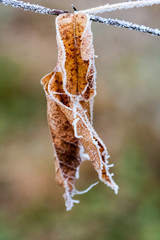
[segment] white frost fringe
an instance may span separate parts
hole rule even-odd
[[[73,196],[78,195],[84,194],[88,192],[95,186],[99,183],[99,181],[93,184],[83,191],[79,191],[75,189],[75,186],[72,193],[72,196],[66,189],[64,196],[63,194],[65,201],[66,210],[69,211],[71,210],[75,202],[76,203],[78,204],[79,202],[79,200],[76,200],[71,197],[75,197]]]

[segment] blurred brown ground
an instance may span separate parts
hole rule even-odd
[[[111,156],[110,161],[114,163],[115,180],[120,187],[119,195],[115,196],[113,192],[101,183],[85,195],[78,196],[81,202],[70,213],[65,212],[63,196],[63,189],[56,185],[54,178],[54,171],[53,152],[46,119],[46,99],[40,81],[41,77],[54,69],[57,59],[57,49],[55,31],[55,16],[46,16],[0,5],[0,240],[62,240],[82,240],[87,239],[106,240],[160,240],[160,234],[159,222],[160,218],[160,195],[159,191],[160,185],[160,55],[160,38],[141,33],[95,23],[92,24],[94,39],[95,53],[99,56],[96,60],[97,76],[97,94],[94,107],[94,127],[107,146]],[[148,8],[143,8],[104,14],[103,16],[122,19],[153,27],[160,27],[160,6],[156,6]],[[32,1],[53,8],[71,10],[71,2],[79,9],[84,9],[106,3],[106,1],[63,0],[59,1],[54,0],[39,1]],[[85,162],[82,167],[80,173],[80,178],[77,182],[77,189],[84,189],[92,182],[97,181],[97,177],[90,162]],[[107,1],[112,3],[117,1]]]

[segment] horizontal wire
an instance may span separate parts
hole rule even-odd
[[[160,0],[138,0],[133,2],[131,1],[125,2],[113,4],[107,4],[93,8],[88,9],[84,10],[81,10],[84,12],[90,14],[94,14],[98,13],[109,12],[119,10],[126,9],[126,10],[137,7],[138,9],[138,7],[142,7],[151,6],[156,4],[160,4]]]
[[[91,15],[90,18],[91,21],[97,22],[109,25],[111,25],[115,26],[129,29],[142,32],[157,36],[160,36],[160,29],[155,29],[142,25],[134,24],[134,23],[122,20],[108,18],[104,18],[97,16]]]
[[[24,1],[10,0],[0,0],[0,4],[1,3],[5,5],[11,5],[11,6],[16,8],[20,8],[26,11],[31,11],[36,13],[45,14],[57,15],[62,14],[68,12],[66,11],[59,10],[47,8],[43,6],[37,4],[33,4],[22,2]]]
[[[112,19],[108,18],[108,19],[97,16],[91,15],[90,20],[92,21],[114,26],[121,27],[138,31],[151,34],[156,36],[160,36],[160,31],[159,29],[155,29],[145,26],[136,24],[122,20]],[[32,12],[43,14],[58,15],[69,12],[67,11],[65,11],[47,8],[43,6],[35,4],[26,3],[22,1],[12,0],[0,0],[0,4],[1,3],[5,5],[10,5],[13,7],[20,8],[27,11],[34,11]],[[138,2],[151,2],[150,0],[146,1],[140,0],[142,1],[126,2],[129,4],[134,4]],[[116,4],[112,4],[112,10],[110,7],[110,11],[116,10],[117,9],[113,9],[113,5],[118,5]],[[155,1],[153,0],[152,3],[154,4]],[[160,1],[156,1],[156,2],[160,2]]]

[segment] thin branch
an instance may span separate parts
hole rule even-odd
[[[123,20],[113,19],[108,18],[108,19],[97,16],[91,15],[90,20],[96,22],[102,23],[104,24],[111,25],[115,26],[129,29],[142,32],[150,34],[157,36],[160,36],[160,31],[159,29],[155,29],[142,25],[140,25],[129,22]]]
[[[94,14],[99,13],[108,12],[124,9],[130,9],[136,7],[138,8],[139,7],[151,6],[156,4],[160,4],[160,0],[137,0],[139,1],[130,2],[132,1],[126,2],[125,2],[114,4],[108,4],[101,6],[93,8],[92,8],[85,10],[81,10],[84,12],[90,14]]]
[[[59,10],[47,8],[43,6],[35,4],[25,3],[23,1],[11,0],[0,0],[0,4],[1,3],[5,5],[11,5],[12,7],[21,8],[26,11],[31,11],[42,14],[46,14],[57,15],[68,12],[66,11]]]
[[[153,35],[160,36],[160,30],[158,29],[154,29],[141,25],[142,26],[128,22],[115,19],[107,19],[92,15],[90,19],[95,22],[103,23],[104,24],[111,25],[115,26],[122,27],[138,31],[151,34]],[[0,4],[1,3],[5,5],[10,5],[14,7],[20,8],[27,11],[31,11],[42,14],[58,15],[61,14],[68,12],[66,11],[59,10],[47,8],[39,5],[27,3],[22,2],[24,1],[10,0],[0,0]],[[108,6],[112,6],[112,10],[109,11],[117,10],[114,8],[113,10],[113,5],[121,5],[119,4],[113,4]],[[128,4],[140,2],[144,2],[144,1],[142,0],[140,1],[132,2],[128,2]],[[150,0],[146,1],[145,2],[151,2]],[[151,1],[153,2],[155,1]],[[85,11],[87,11],[86,9]]]

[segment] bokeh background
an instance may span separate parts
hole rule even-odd
[[[46,115],[46,99],[40,82],[41,78],[56,66],[57,56],[57,50],[55,32],[55,16],[46,16],[0,5],[0,240],[85,240],[89,239],[104,240],[160,240],[160,234],[160,150],[160,38],[141,33],[95,23],[92,23],[95,51],[98,56],[96,60],[97,74],[97,94],[94,107],[94,127],[107,146],[111,156],[110,161],[116,165],[112,171],[116,174],[114,178],[120,187],[118,196],[110,189],[100,183],[88,193],[78,197],[80,204],[75,206],[71,212],[65,212],[63,193],[63,189],[55,183],[54,161],[50,135],[47,124]],[[106,13],[102,16],[128,20],[137,23],[160,28],[160,6],[150,7]],[[79,9],[84,9],[106,3],[106,0],[47,0],[43,1],[29,0],[33,3],[39,3],[48,7],[71,11],[71,2]],[[75,185],[80,190],[84,189],[97,180],[97,176],[90,162],[84,162],[80,170],[80,178]],[[119,2],[114,0],[109,3]]]

